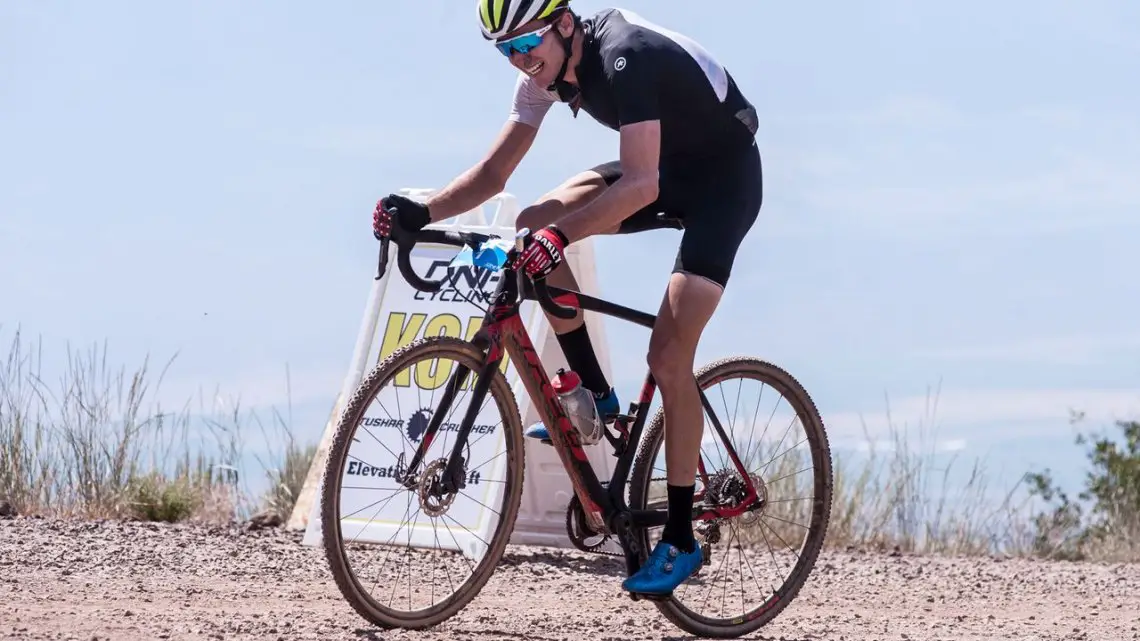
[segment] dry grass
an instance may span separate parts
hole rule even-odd
[[[1018,502],[1020,483],[1004,492],[1001,501],[993,501],[987,469],[981,460],[968,465],[964,482],[954,486],[949,482],[957,457],[940,469],[932,439],[928,449],[910,442],[907,431],[892,427],[888,448],[875,449],[876,440],[868,436],[868,457],[857,464],[835,455],[833,463],[833,502],[825,546],[833,548],[865,548],[920,553],[960,555],[996,554],[1025,555],[1032,541],[1029,502],[1025,496]],[[763,526],[777,537],[793,545],[804,536],[803,524],[809,523],[809,501],[786,499],[811,496],[810,475],[794,473],[811,467],[806,450],[777,458],[765,476],[778,480],[768,484],[770,503]]]
[[[306,476],[316,446],[298,444],[288,427],[291,418],[275,412],[268,427],[255,413],[233,408],[222,416],[202,409],[208,405],[199,399],[199,411],[192,413],[188,402],[176,412],[164,411],[154,399],[149,362],[132,371],[108,368],[105,347],[82,352],[67,351],[66,370],[54,386],[43,380],[41,344],[26,345],[17,331],[0,366],[0,496],[23,514],[180,521],[229,522],[261,511],[287,519]],[[1042,541],[1072,535],[1045,530],[1073,524],[1058,518],[1045,519],[1020,482],[1003,491],[995,502],[986,467],[979,460],[969,465],[965,482],[952,487],[949,481],[956,458],[940,469],[933,421],[923,421],[916,432],[892,426],[888,448],[879,452],[868,434],[869,453],[858,462],[834,457],[834,496],[826,546],[895,549],[907,552],[964,555],[1044,555]],[[781,540],[793,547],[803,537],[809,501],[786,499],[810,496],[809,474],[795,473],[810,468],[805,449],[799,455],[759,451],[756,460],[772,460],[774,469],[765,470],[770,504],[764,520],[740,532],[746,540]],[[255,495],[239,482],[243,449],[250,434],[260,434],[271,455],[256,458],[269,489]],[[1136,541],[1104,540],[1090,558],[1137,560],[1140,555]],[[159,386],[169,363],[156,376]]]
[[[278,516],[283,523],[288,520],[302,488],[317,448],[315,444],[310,444],[304,447],[299,446],[295,441],[290,441],[287,445],[281,468],[268,470],[271,483],[263,498],[266,512]]]
[[[934,452],[923,453],[908,444],[905,432],[893,429],[891,445],[884,454],[874,450],[874,439],[868,438],[869,450],[867,459],[857,463],[833,456],[833,499],[825,547],[835,549],[897,550],[909,553],[960,555],[982,555],[995,554],[1021,556],[1031,553],[1033,537],[1028,498],[1015,505],[1019,483],[997,505],[989,498],[986,468],[978,461],[971,466],[966,482],[956,487],[949,486],[950,467],[937,469]],[[806,449],[771,451],[760,448],[750,460],[772,461],[763,471],[769,503],[760,518],[741,517],[734,520],[734,530],[742,543],[796,550],[807,535],[813,491],[809,454]],[[650,501],[656,509],[665,507],[665,482],[662,478],[651,491]],[[938,480],[940,487],[931,487]]]
[[[899,427],[888,415],[889,433],[871,436],[864,427],[865,454],[845,456],[849,450],[833,446],[833,497],[825,548],[837,549],[897,550],[907,553],[970,556],[983,555],[1057,557],[1041,539],[1068,541],[1081,535],[1084,524],[1070,518],[1046,518],[1052,508],[1033,493],[1024,476],[1007,487],[996,487],[990,470],[982,459],[963,460],[958,452],[942,451],[934,418],[937,399],[934,394],[920,425]],[[810,455],[806,445],[789,449],[783,441],[751,450],[749,469],[761,468],[769,502],[761,518],[741,517],[734,519],[733,532],[742,543],[795,551],[807,535],[813,492]],[[1140,560],[1140,547],[1131,536],[1107,536],[1081,548],[1084,559],[1105,561]],[[665,482],[663,478],[650,490],[652,507],[665,507]],[[801,437],[787,437],[788,442],[800,441]]]
[[[833,502],[825,547],[894,550],[909,553],[972,556],[1067,558],[1106,562],[1140,562],[1140,532],[1135,475],[1124,465],[1140,466],[1140,446],[1134,446],[1131,454],[1117,454],[1117,475],[1125,485],[1112,496],[1113,503],[1100,503],[1102,510],[1112,511],[1114,528],[1093,527],[1091,521],[1081,518],[1082,507],[1065,499],[1063,504],[1031,483],[1025,474],[1009,487],[994,488],[989,470],[981,459],[963,464],[958,455],[939,451],[934,417],[937,397],[929,398],[928,414],[915,429],[901,428],[891,421],[887,446],[876,452],[876,439],[864,432],[869,451],[866,459],[857,464],[833,453]],[[761,451],[758,460],[773,460],[773,469],[765,470],[765,478],[778,479],[767,486],[770,504],[760,522],[740,531],[744,541],[796,548],[807,532],[810,502],[786,499],[811,496],[810,475],[796,472],[812,469],[806,450],[798,450],[799,455]],[[1089,474],[1101,485],[1106,483],[1103,468]],[[964,480],[954,484],[949,481],[954,476]]]
[[[221,416],[200,398],[197,413],[189,401],[176,412],[165,411],[154,398],[170,363],[159,372],[154,390],[150,385],[152,374],[149,361],[132,371],[108,367],[106,346],[79,352],[67,349],[66,367],[54,386],[44,379],[42,344],[27,344],[17,330],[0,365],[0,493],[19,513],[91,518],[127,518],[170,521],[193,520],[215,522],[238,520],[259,509],[285,510],[298,486],[296,467],[308,465],[285,423],[276,420],[273,431],[264,427],[255,413],[243,413],[238,406]],[[237,465],[243,454],[245,433],[251,430],[256,423],[268,446],[286,442],[284,476],[263,463],[263,470],[277,489],[266,499],[252,496],[239,485]]]

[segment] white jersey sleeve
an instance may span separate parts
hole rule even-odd
[[[516,84],[509,119],[538,128],[544,119],[552,104],[559,100],[556,93],[539,86],[528,76],[520,71]]]

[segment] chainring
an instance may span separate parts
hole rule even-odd
[[[593,532],[586,524],[586,517],[580,501],[577,495],[573,495],[566,511],[566,526],[568,538],[577,549],[589,553],[612,556],[624,556],[620,553],[603,549],[607,542],[613,539],[612,535]],[[600,537],[595,543],[590,543],[589,538]]]

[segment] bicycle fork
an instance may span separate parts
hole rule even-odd
[[[452,494],[466,487],[465,461],[462,455],[462,451],[492,381],[494,372],[499,366],[501,358],[487,359],[481,367],[473,389],[471,403],[460,422],[456,440],[449,455],[439,483],[438,492]],[[466,382],[467,377],[471,370],[463,364],[458,364],[447,384],[442,398],[438,406],[434,411],[419,446],[407,466],[397,478],[398,482],[410,490],[418,481],[418,471],[445,417],[449,412],[458,392]]]

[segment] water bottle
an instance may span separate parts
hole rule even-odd
[[[581,385],[580,377],[571,370],[559,369],[552,381],[553,389],[561,401],[569,419],[581,435],[580,439],[583,445],[591,445],[601,440],[603,427],[602,419],[598,414],[592,393]]]

